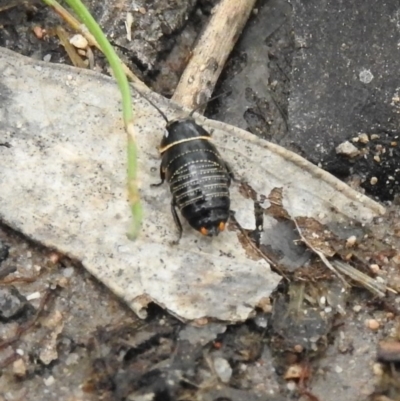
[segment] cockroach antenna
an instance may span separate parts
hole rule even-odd
[[[135,89],[137,93],[141,96],[153,106],[160,114],[166,122],[168,125],[170,122],[166,116],[161,110],[158,106],[139,90]],[[190,112],[189,117],[190,118],[192,117],[194,113],[206,104],[212,101],[225,95],[228,95],[232,92],[231,91],[225,92],[215,96],[208,100],[201,103]]]
[[[167,124],[169,124],[169,121],[167,117],[166,116],[157,105],[146,96],[140,91],[136,89],[135,89],[139,94],[141,96],[153,106],[160,114],[163,117]]]
[[[208,100],[201,103],[197,106],[190,112],[189,117],[192,117],[194,113],[195,112],[205,105],[212,101],[217,99],[225,95],[228,95],[232,93],[231,91],[227,91],[229,92],[224,92],[213,97]]]

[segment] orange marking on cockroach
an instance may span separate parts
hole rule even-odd
[[[200,230],[201,234],[205,235],[205,237],[208,233],[208,231],[205,227],[201,227]]]

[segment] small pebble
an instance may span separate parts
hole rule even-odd
[[[363,133],[358,135],[359,141],[364,144],[368,143],[369,142],[369,138],[367,134]]]
[[[266,316],[260,315],[262,316],[257,316],[254,320],[257,326],[262,328],[266,328],[268,324],[268,318],[267,320]]]
[[[389,261],[388,257],[384,256],[380,258],[380,259],[384,265],[388,264],[389,262]]]
[[[300,353],[303,352],[303,348],[304,349],[302,345],[298,344],[293,347],[293,348],[296,353]]]
[[[286,385],[288,390],[292,392],[296,390],[297,388],[297,386],[295,382],[293,381],[289,381]]]
[[[380,269],[379,265],[375,264],[371,264],[370,267],[370,269],[373,273],[378,274],[380,270]]]
[[[35,26],[34,28],[33,26],[33,32],[38,39],[42,39],[46,31],[39,26]]]
[[[371,136],[371,140],[379,139],[381,137],[377,134],[372,134]]]
[[[381,160],[379,155],[375,155],[373,158],[378,164],[379,162],[380,164]]]
[[[61,277],[59,278],[58,278],[56,282],[58,286],[60,286],[62,288],[67,288],[69,284],[69,279],[68,279],[65,277]]]
[[[371,185],[376,185],[378,181],[377,177],[371,177],[370,182]]]
[[[60,254],[56,253],[57,252],[53,252],[51,253],[50,253],[48,257],[50,261],[50,262],[55,264],[59,262],[60,260]]]
[[[71,278],[74,273],[74,268],[72,267],[66,267],[68,268],[64,268],[62,273],[64,277]]]
[[[361,305],[356,305],[353,307],[353,311],[356,313],[359,313],[360,312],[362,308]]]
[[[335,148],[337,154],[341,154],[350,157],[350,158],[358,156],[360,153],[360,152],[351,142],[347,141],[342,143]]]
[[[209,319],[205,317],[200,317],[202,318],[195,319],[195,321],[194,321],[196,325],[200,326],[204,326],[208,324],[209,323]]]
[[[393,320],[395,316],[395,314],[391,312],[387,312],[389,313],[386,313],[386,318],[389,320]]]
[[[36,299],[39,299],[41,295],[39,291],[32,293],[26,296],[26,299],[29,301]]]
[[[215,358],[214,359],[214,368],[216,373],[220,379],[223,383],[227,383],[230,381],[232,374],[232,369],[229,363],[226,359],[219,357]]]
[[[79,355],[75,353],[72,353],[68,355],[65,362],[67,366],[69,366],[77,363],[79,359]]]
[[[364,70],[360,71],[359,76],[360,81],[366,84],[368,84],[373,80],[374,76],[370,70],[368,69],[362,69]]]
[[[40,272],[41,270],[41,266],[39,265],[33,265],[33,267],[36,272]]]
[[[303,369],[301,365],[297,364],[292,364],[294,365],[289,366],[284,376],[284,379],[287,380],[299,379],[302,375]]]
[[[139,13],[144,14],[142,15],[146,14],[146,9],[143,7],[141,7],[138,9]]]
[[[366,322],[367,327],[371,330],[375,331],[379,329],[380,325],[378,321],[374,319],[368,319]]]
[[[12,369],[13,369],[13,373],[18,377],[24,377],[26,374],[26,366],[24,361],[20,358],[13,362]]]
[[[82,35],[81,34],[77,34],[70,38],[69,42],[75,47],[79,49],[86,49],[88,46],[88,42],[86,38]]]
[[[261,308],[262,311],[266,313],[270,313],[272,312],[272,308],[271,301],[269,297],[263,297],[259,302],[257,305],[257,307]]]
[[[337,365],[336,367],[335,365],[335,372],[338,373],[338,374],[343,372],[343,368]]]
[[[373,366],[373,371],[374,375],[378,376],[382,376],[383,374],[383,368],[381,364],[379,363],[375,363]]]
[[[353,236],[348,237],[346,241],[346,247],[349,248],[354,246],[357,240],[356,236],[353,235]]]
[[[51,374],[48,378],[44,378],[44,383],[46,386],[50,386],[54,384],[55,380],[53,376]]]

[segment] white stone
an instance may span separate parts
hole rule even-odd
[[[88,46],[88,42],[86,38],[82,35],[81,34],[77,34],[70,38],[69,42],[75,47],[79,49],[86,49]]]

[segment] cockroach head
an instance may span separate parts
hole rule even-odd
[[[205,139],[211,136],[203,127],[196,123],[192,117],[188,117],[178,120],[172,121],[168,123],[165,129],[163,138],[160,145],[160,149],[161,153],[169,148],[175,144],[181,143],[198,138],[201,139],[201,138]]]

